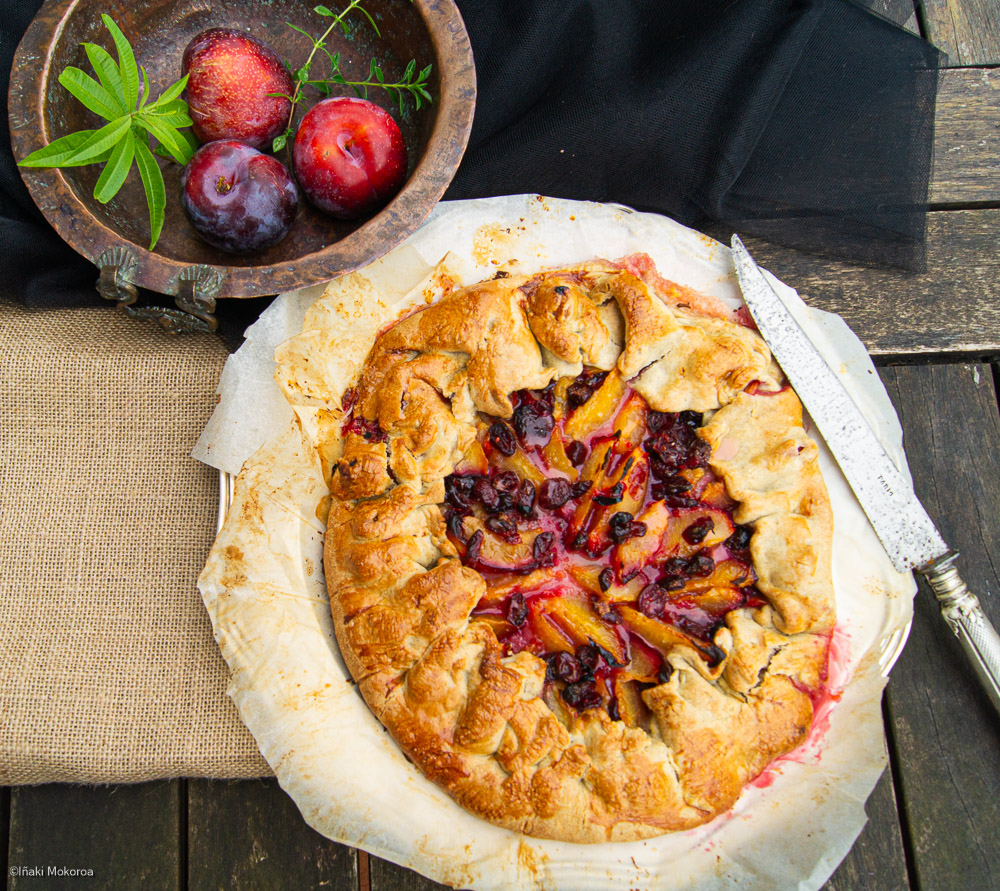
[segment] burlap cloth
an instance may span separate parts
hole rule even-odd
[[[226,349],[215,337],[173,337],[107,308],[35,312],[0,304],[0,785],[55,781],[130,782],[173,776],[256,777],[271,773],[225,692],[228,676],[195,583],[214,537],[218,504],[217,472],[194,461],[188,454],[212,410]]]

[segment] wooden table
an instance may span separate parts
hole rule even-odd
[[[814,305],[840,313],[869,347],[900,417],[917,492],[948,541],[963,552],[962,573],[1000,627],[1000,436],[995,359],[1000,356],[1000,70],[1000,8],[996,0],[926,0],[907,24],[950,54],[950,67],[941,74],[929,234],[929,269],[922,276],[856,268],[750,242],[749,246],[763,264],[797,288]],[[0,862],[5,867],[48,865],[93,869],[93,879],[8,877],[8,888],[314,888],[400,891],[438,886],[414,873],[326,840],[310,829],[274,781],[227,782],[184,780],[101,788],[51,785],[0,790]],[[870,823],[828,884],[828,889],[1000,889],[1000,722],[938,614],[929,590],[920,585],[911,637],[886,690],[883,707],[891,765],[866,805]]]

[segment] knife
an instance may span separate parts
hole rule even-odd
[[[732,239],[733,260],[745,302],[760,332],[830,448],[894,566],[903,572],[915,569],[926,578],[941,607],[941,615],[958,638],[995,708],[1000,712],[1000,637],[982,610],[978,598],[970,592],[954,564],[958,554],[950,550],[916,496],[912,486],[895,466],[848,392],[775,291],[736,234]]]

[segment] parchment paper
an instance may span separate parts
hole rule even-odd
[[[412,868],[442,883],[475,888],[819,888],[846,854],[865,822],[863,804],[886,764],[880,708],[883,663],[890,661],[912,614],[913,577],[895,571],[823,443],[820,461],[835,510],[834,576],[838,615],[830,662],[832,698],[819,710],[809,739],[750,785],[732,811],[703,827],[642,842],[584,846],[532,839],[494,827],[466,813],[408,762],[369,711],[347,675],[335,643],[321,568],[323,524],[317,515],[326,490],[315,440],[319,426],[352,380],[378,328],[411,307],[435,298],[450,277],[472,284],[501,267],[516,272],[647,251],[663,276],[738,305],[740,301],[728,248],[662,217],[586,203],[521,196],[442,204],[417,233],[375,265],[320,288],[283,296],[256,324],[224,375],[220,405],[194,455],[240,475],[233,505],[199,582],[220,646],[233,673],[230,694],[281,784],[313,827],[325,835]],[[808,310],[791,288],[775,283],[861,406],[905,473],[900,426],[866,352],[840,318]],[[274,371],[290,401],[292,415],[269,377]],[[277,347],[278,365],[268,358]]]

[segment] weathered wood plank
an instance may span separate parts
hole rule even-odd
[[[0,876],[8,876],[9,829],[10,803],[10,789],[5,787],[0,789]]]
[[[929,199],[933,203],[961,204],[1000,201],[1000,160],[997,149],[1000,132],[1000,71],[986,69],[955,69],[940,71],[935,123],[934,158]],[[1000,7],[996,14],[1000,20]]]
[[[369,855],[370,871],[370,891],[435,891],[435,889],[445,889],[449,887],[435,882],[413,871]]]
[[[985,65],[1000,63],[1000,14],[995,0],[923,0],[923,14],[927,40],[949,54],[948,63],[953,66]]]
[[[323,888],[332,891],[358,891],[357,851],[324,838],[306,824],[294,804],[274,780],[229,782],[190,779],[188,786],[187,888],[191,891],[226,889]]]
[[[96,888],[101,889],[141,888],[175,889],[181,887],[179,834],[180,818],[180,780],[111,787],[86,787],[55,784],[15,788],[11,792],[8,890],[37,888],[56,889]],[[93,869],[93,878],[74,876],[10,876],[9,869],[39,867],[46,871],[50,868]]]
[[[978,683],[955,638],[940,619],[938,608],[925,585],[921,583],[910,640],[892,675],[887,693],[888,728],[900,784],[900,803],[908,825],[916,880],[920,888],[998,888],[1000,877],[1000,721]],[[980,597],[993,622],[1000,625],[1000,563],[1000,423],[989,365],[949,365],[945,366],[884,368],[880,372],[901,419],[916,492],[951,546],[962,552],[959,566],[964,579]]]
[[[941,211],[928,214],[927,272],[919,274],[887,269],[871,269],[820,258],[753,239],[744,239],[759,263],[800,292],[811,305],[841,314],[874,355],[885,357],[929,358],[936,355],[979,356],[1000,351],[1000,209],[967,211]],[[727,242],[731,233],[713,226],[709,233]]]
[[[867,891],[876,887],[882,891],[904,891],[910,887],[891,773],[887,768],[865,805],[869,820],[851,851],[824,886],[824,891]]]
[[[864,5],[881,16],[895,22],[914,34],[919,34],[919,25],[915,6],[912,0],[864,0]]]

